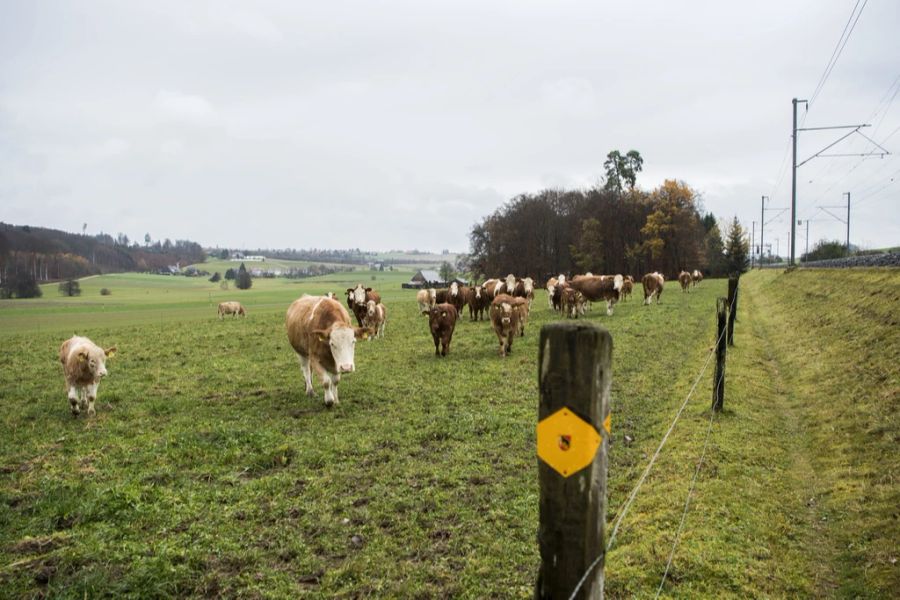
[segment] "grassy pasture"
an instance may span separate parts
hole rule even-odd
[[[0,338],[4,345],[0,383],[6,409],[0,419],[0,596],[109,597],[359,597],[530,597],[537,566],[537,487],[534,448],[537,329],[555,318],[540,291],[526,336],[516,340],[510,358],[500,360],[488,322],[460,321],[447,359],[435,358],[425,318],[416,314],[414,291],[399,288],[411,273],[341,273],[310,281],[256,280],[251,291],[223,290],[202,279],[116,274],[83,280],[81,298],[54,298],[54,288],[42,300],[0,302]],[[898,579],[889,561],[896,551],[896,450],[896,366],[884,360],[855,374],[893,384],[893,395],[860,390],[865,419],[845,419],[839,455],[830,451],[819,411],[838,411],[850,401],[828,405],[843,383],[833,370],[841,337],[869,326],[895,320],[877,298],[832,320],[804,321],[807,310],[827,312],[844,300],[823,283],[810,303],[796,274],[764,273],[745,276],[736,348],[730,356],[726,412],[714,421],[709,449],[665,594],[681,597],[883,596]],[[642,307],[636,298],[619,304],[612,318],[597,307],[588,318],[609,327],[614,339],[613,432],[609,480],[609,519],[615,517],[708,355],[713,340],[715,297],[725,293],[724,281],[708,280],[689,295],[668,284],[660,306]],[[710,379],[708,371],[621,529],[607,563],[607,593],[612,598],[652,595],[658,585],[709,421]],[[357,372],[342,379],[340,407],[324,409],[319,382],[315,399],[305,398],[299,368],[283,331],[284,310],[301,293],[340,292],[359,280],[380,290],[389,312],[386,339],[357,344]],[[74,331],[120,349],[100,390],[95,419],[71,419],[55,354],[60,342]],[[215,319],[215,303],[238,298],[248,307],[248,319]],[[818,332],[799,353],[790,350],[802,325]],[[893,322],[886,355],[897,357],[896,326]],[[866,541],[848,550],[846,536],[860,530]],[[897,276],[881,281],[897,296]],[[854,448],[855,435],[873,441]],[[887,401],[889,420],[876,409]]]

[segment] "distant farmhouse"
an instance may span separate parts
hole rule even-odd
[[[439,272],[432,270],[421,270],[416,272],[409,282],[401,284],[403,289],[417,289],[430,287],[439,288],[447,288],[451,282],[454,281],[461,285],[467,285],[468,282],[459,278],[455,278],[449,282],[442,281]]]
[[[262,255],[245,255],[240,252],[234,252],[231,256],[230,260],[235,261],[239,260],[249,262],[266,262],[266,257]]]

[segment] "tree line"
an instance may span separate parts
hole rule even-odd
[[[95,235],[75,234],[47,228],[12,225],[0,222],[0,297],[32,297],[40,282],[67,280],[101,273],[131,271],[154,272],[173,264],[203,262],[205,254],[200,244],[187,240],[165,241],[152,243],[148,233],[145,237],[145,245],[130,242],[122,233],[116,237],[103,233]]]
[[[682,270],[700,269],[712,277],[745,270],[749,250],[745,233],[735,218],[727,229],[728,248],[715,216],[704,212],[699,194],[683,181],[667,180],[652,191],[638,188],[635,181],[644,164],[639,152],[633,150],[624,155],[615,150],[607,156],[605,184],[586,190],[549,189],[517,196],[474,225],[470,233],[470,252],[460,264],[476,278],[501,276],[508,273],[545,279],[560,273],[631,274],[639,277],[647,272],[658,271],[673,278]]]

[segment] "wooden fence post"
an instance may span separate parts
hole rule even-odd
[[[727,333],[728,345],[733,346],[734,344],[733,337],[734,327],[738,306],[738,287],[739,277],[730,277],[728,281],[728,293],[727,300],[729,309],[728,320],[728,331]]]
[[[539,359],[538,462],[540,494],[540,519],[538,535],[541,563],[534,598],[569,598],[584,575],[591,570],[575,598],[602,600],[604,581],[607,458],[610,423],[609,402],[611,380],[612,337],[606,329],[587,322],[569,323],[562,322],[543,326],[540,333]]]
[[[716,411],[723,410],[725,383],[724,375],[726,359],[726,329],[727,299],[720,296],[717,300],[717,325],[716,364],[713,385],[713,399],[712,408]]]

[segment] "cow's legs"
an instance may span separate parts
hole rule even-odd
[[[326,407],[330,407],[337,403],[336,384],[327,373],[323,373],[322,376],[325,393],[324,394],[324,402]]]
[[[435,349],[435,356],[440,356],[440,339],[438,335],[434,333],[433,334],[433,338]]]
[[[613,311],[614,301],[612,300],[607,300],[607,313],[608,317],[613,315]]]
[[[77,416],[80,412],[80,397],[79,390],[73,385],[68,388],[68,397],[71,411],[73,416]]]
[[[87,412],[88,416],[95,416],[95,409],[94,404],[96,399],[99,383],[94,383],[87,386],[86,390],[87,406]]]
[[[314,397],[315,393],[312,383],[312,378],[309,358],[298,354],[302,374],[303,374],[305,382],[305,392],[308,397]]]

